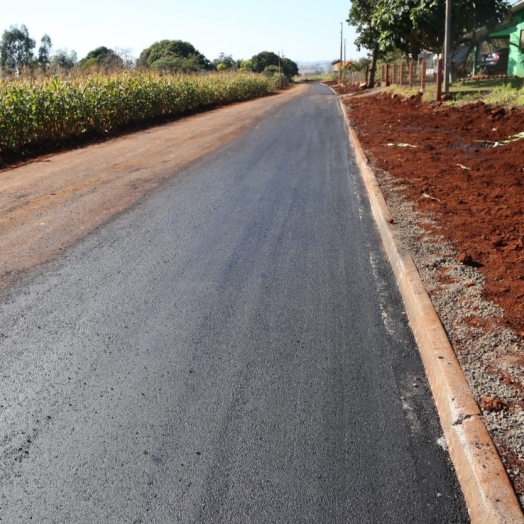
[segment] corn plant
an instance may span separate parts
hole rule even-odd
[[[171,76],[148,73],[124,72],[112,75],[95,74],[80,78],[8,79],[0,80],[0,150],[20,151],[29,145],[61,141],[93,132],[104,134],[131,123],[139,123],[159,116],[174,115],[266,95],[275,89],[274,81],[261,75],[247,74],[185,75]]]

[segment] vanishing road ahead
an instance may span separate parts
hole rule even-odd
[[[265,107],[236,134],[181,168],[164,160],[160,169],[173,172],[158,187],[63,251],[61,255],[0,293],[0,431],[1,475],[0,520],[7,523],[314,523],[464,523],[468,519],[414,342],[370,213],[335,96],[323,85],[296,86],[296,93],[232,106],[189,121],[207,122],[233,112]],[[63,158],[59,155],[44,163],[18,169],[53,169]],[[185,119],[154,130],[159,138],[170,129],[184,129]],[[85,150],[108,153],[114,145],[108,143]]]

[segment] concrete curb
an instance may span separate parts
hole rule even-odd
[[[366,156],[351,125],[341,100],[338,102],[348,125],[349,137],[370,201],[373,214],[404,301],[411,328],[417,342],[448,445],[449,453],[465,498],[472,524],[509,524],[524,523],[524,516],[501,460],[487,430],[478,407],[442,325],[409,252],[402,247],[388,207]]]

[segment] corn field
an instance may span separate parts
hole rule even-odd
[[[94,74],[81,78],[64,79],[57,77],[37,80],[33,79],[0,80],[0,152],[7,150],[18,152],[29,145],[50,141],[57,142],[93,132],[105,134],[131,123],[137,123],[163,115],[174,115],[236,101],[246,100],[267,94],[275,89],[275,81],[262,75],[244,74],[231,74],[168,76],[152,74],[127,72],[113,75]]]

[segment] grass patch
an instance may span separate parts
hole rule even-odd
[[[318,82],[327,81],[335,79],[335,76],[331,73],[327,74],[319,75],[304,75],[306,76],[295,77],[295,82]],[[338,78],[338,75],[336,75],[336,78]]]
[[[487,104],[492,105],[501,106],[509,108],[515,107],[516,108],[524,106],[524,90],[521,88],[516,89],[510,84],[495,87],[490,91],[480,91],[476,93],[470,93],[458,96],[453,100],[449,101],[448,104],[452,106],[460,106],[476,102],[480,100]]]
[[[474,103],[480,100],[487,104],[508,107],[524,107],[524,97],[523,80],[519,78],[489,78],[487,79],[474,79],[465,81],[461,81],[450,84],[450,89],[453,99],[445,103],[451,106],[459,106]],[[407,97],[419,93],[420,86],[415,86],[411,89],[407,87],[400,87],[395,85],[388,88],[388,92],[397,93]],[[430,102],[435,100],[436,88],[435,82],[426,84],[423,96],[423,100]]]

